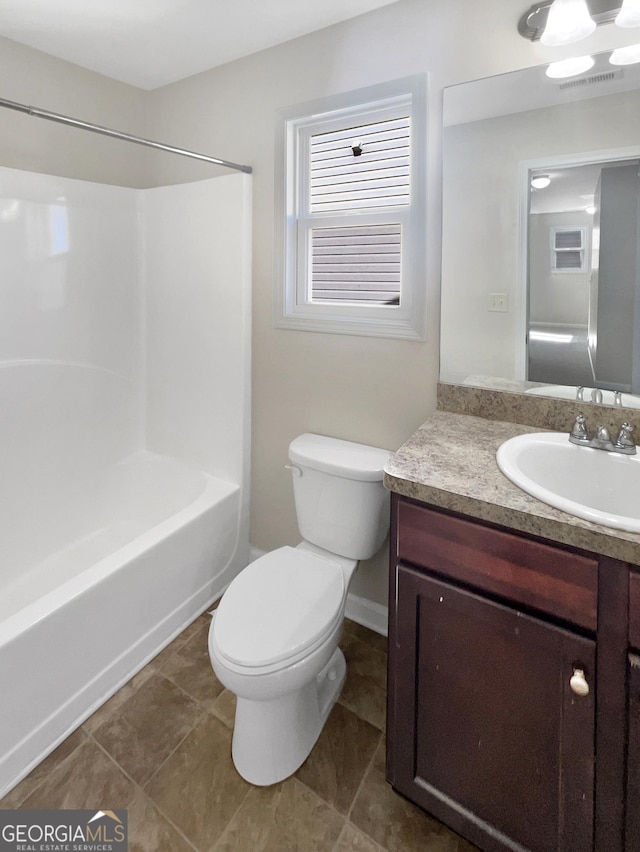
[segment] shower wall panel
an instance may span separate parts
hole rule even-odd
[[[190,183],[142,191],[141,204],[146,264],[146,331],[147,445],[152,451],[182,458],[198,468],[232,482],[242,482],[249,436],[250,408],[250,352],[246,342],[250,337],[250,288],[241,284],[250,277],[250,177],[236,174]]]
[[[82,532],[95,514],[100,477],[106,466],[136,449],[141,438],[136,410],[137,384],[140,368],[138,262],[136,196],[134,190],[0,168],[0,447],[0,532],[4,556],[13,555],[11,570],[31,564]]]
[[[231,175],[184,185],[138,190],[0,168],[0,481],[0,581],[5,570],[14,576],[103,526],[104,494],[112,465],[142,448],[180,459],[191,466],[241,486],[245,504],[248,499],[248,457],[250,417],[250,177]]]

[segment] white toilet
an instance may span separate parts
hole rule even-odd
[[[382,484],[383,467],[390,455],[388,451],[323,436],[304,433],[289,445],[298,526],[303,540],[296,548],[285,546],[267,554],[247,566],[230,584],[214,615],[209,634],[209,654],[218,680],[238,696],[232,747],[233,762],[241,776],[254,785],[271,785],[293,774],[308,756],[343,685],[347,665],[338,646],[349,584],[359,561],[369,558],[381,547],[389,528],[389,499]]]

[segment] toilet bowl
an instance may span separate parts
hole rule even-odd
[[[214,614],[209,633],[209,650],[212,666],[220,682],[238,696],[231,753],[237,770],[248,782],[261,786],[276,783],[294,773],[308,756],[343,685],[346,673],[345,658],[338,647],[349,585],[359,559],[368,558],[380,547],[388,529],[388,497],[382,486],[382,469],[389,452],[322,436],[303,435],[290,445],[298,519],[304,511],[308,538],[296,547],[281,547],[252,562],[232,581]],[[326,542],[339,542],[340,553],[326,549]],[[335,483],[347,480],[344,489]],[[295,486],[304,479],[302,489]]]

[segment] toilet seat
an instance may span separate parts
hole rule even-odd
[[[216,612],[213,632],[217,654],[237,669],[256,670],[256,674],[291,665],[320,645],[342,619],[345,594],[345,580],[343,571],[339,563],[300,548],[282,547],[263,556],[246,567],[232,582],[225,593]]]

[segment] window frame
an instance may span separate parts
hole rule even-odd
[[[276,143],[276,258],[274,304],[274,326],[278,328],[416,340],[424,340],[426,335],[426,75],[419,75],[304,104],[281,112],[278,118]],[[308,213],[308,143],[312,134],[339,127],[354,121],[365,123],[403,110],[411,116],[410,204],[377,208],[361,208],[356,212]],[[310,244],[312,227],[329,227],[393,222],[402,224],[400,305],[367,305],[350,302],[311,301],[308,297],[310,274]]]
[[[589,272],[589,252],[588,248],[589,236],[587,226],[564,226],[550,225],[550,232],[551,264],[551,274],[584,274]],[[579,247],[557,247],[557,235],[561,233],[580,233],[581,237],[581,242]],[[566,267],[558,266],[558,260],[561,255],[570,252],[574,252],[579,253],[580,261],[580,266]]]

